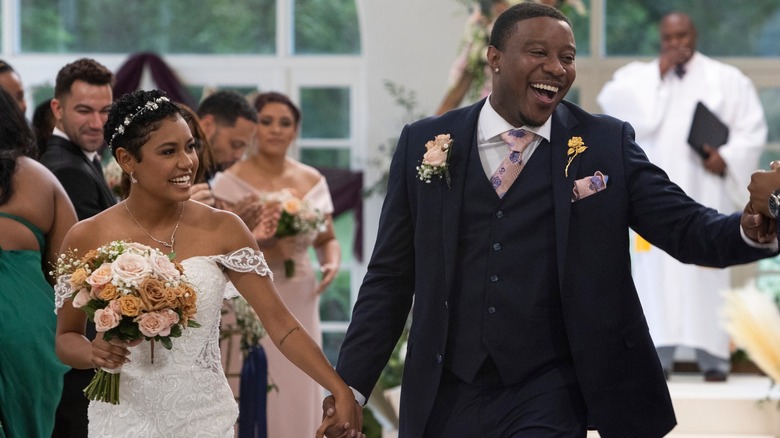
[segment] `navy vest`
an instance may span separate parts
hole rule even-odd
[[[551,167],[551,146],[544,140],[530,158],[518,178],[502,199],[497,196],[483,170],[476,146],[472,147],[468,159],[459,234],[456,282],[449,301],[451,314],[444,365],[463,380],[470,383],[488,356],[493,360],[505,385],[515,384],[569,360],[570,356],[562,315],[556,258],[556,245]]]

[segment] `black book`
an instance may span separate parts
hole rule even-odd
[[[729,133],[728,127],[701,102],[698,102],[695,111],[688,139],[689,145],[703,158],[707,159],[707,154],[703,149],[703,144],[707,144],[714,148],[718,148],[727,142]]]

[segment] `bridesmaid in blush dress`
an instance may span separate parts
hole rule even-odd
[[[257,240],[274,275],[274,282],[286,305],[310,335],[321,345],[321,333],[319,313],[319,296],[335,278],[339,268],[341,252],[333,231],[332,216],[333,206],[326,180],[318,171],[287,156],[288,149],[296,137],[301,118],[299,109],[283,94],[271,92],[258,95],[253,103],[258,112],[257,148],[241,161],[216,176],[212,183],[213,194],[224,203],[240,199],[248,193],[255,193],[261,197],[286,188],[326,215],[325,231],[307,233],[289,237]],[[268,393],[268,437],[292,437],[307,436],[321,421],[322,388],[293,366],[270,345],[269,339],[264,338],[262,342],[268,357],[269,377],[277,389]],[[320,282],[308,254],[308,247],[314,247],[319,262]],[[294,260],[295,269],[292,276],[285,275],[284,260]]]

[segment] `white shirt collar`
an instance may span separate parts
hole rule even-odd
[[[508,122],[495,111],[490,102],[490,97],[489,95],[480,112],[478,124],[479,134],[479,144],[499,136],[502,133],[512,129],[521,128],[536,134],[548,141],[550,140],[551,126],[551,116],[546,120],[544,124],[538,127],[531,127],[525,126],[515,127]]]
[[[69,138],[67,134],[63,131],[56,127],[54,127],[52,134],[53,135],[61,137],[71,142],[73,141],[69,139]],[[90,151],[86,151],[83,149],[79,147],[89,161],[93,160],[97,154],[96,150],[91,152]]]

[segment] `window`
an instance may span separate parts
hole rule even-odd
[[[308,54],[360,54],[360,43],[356,4],[353,0],[294,0],[295,12],[294,53],[299,55]]]
[[[780,4],[775,0],[754,0],[747,2],[740,0],[721,0],[716,3],[706,0],[682,2],[675,0],[606,0],[606,54],[611,56],[632,55],[656,56],[659,47],[658,24],[663,16],[670,11],[679,11],[687,13],[697,25],[699,50],[710,56],[742,56],[767,57],[780,55],[780,48],[777,43],[780,31]]]
[[[291,153],[303,162],[312,166],[351,169],[356,163],[354,150],[365,143],[355,128],[356,113],[365,107],[361,39],[357,2],[353,0],[214,0],[204,3],[181,0],[103,0],[99,2],[83,0],[0,0],[3,15],[0,23],[6,31],[0,35],[13,41],[4,41],[2,58],[7,58],[21,73],[31,101],[38,103],[52,97],[57,69],[79,56],[93,57],[114,71],[118,70],[130,54],[147,51],[161,55],[198,102],[206,89],[232,89],[248,95],[258,91],[280,91],[290,96],[302,108],[303,118],[300,137]],[[321,300],[324,348],[328,357],[335,362],[357,293],[355,276],[362,276],[362,266],[352,260],[355,223],[350,211],[335,219],[335,231],[342,247],[341,271]]]
[[[105,0],[98,2],[86,0],[61,0],[57,1],[29,0],[20,3],[21,27],[21,51],[27,53],[128,53],[151,51],[164,54],[185,53],[212,54],[273,54],[276,49],[276,0],[211,0],[207,3],[194,3],[182,0],[137,0],[129,2],[120,0]]]

